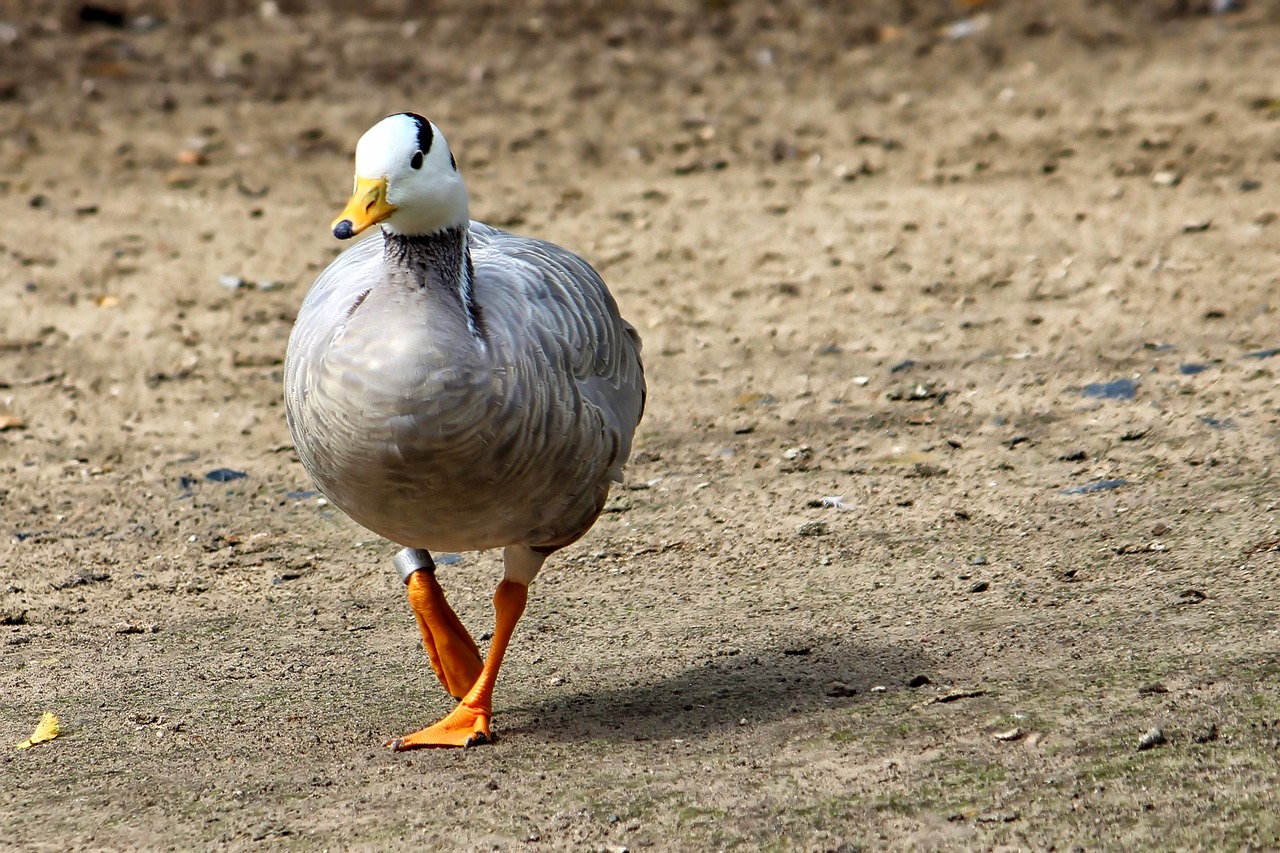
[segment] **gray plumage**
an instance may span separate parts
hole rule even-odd
[[[305,298],[289,343],[285,367],[286,407],[290,429],[302,462],[322,493],[362,526],[406,547],[452,551],[519,545],[550,551],[585,534],[602,510],[611,483],[620,479],[644,405],[645,389],[638,333],[621,315],[603,281],[583,259],[551,243],[516,236],[475,221],[418,237],[382,231],[348,249],[321,274]]]

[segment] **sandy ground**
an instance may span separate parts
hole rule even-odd
[[[32,850],[167,848],[618,850],[941,848],[1276,848],[1280,843],[1280,524],[1277,520],[1277,259],[1280,255],[1280,5],[1260,1],[1218,16],[1196,3],[916,3],[668,2],[639,13],[613,3],[549,2],[515,13],[464,3],[371,3],[359,20],[307,4],[130,4],[124,24],[76,21],[78,4],[0,2],[0,726],[0,848]],[[392,754],[380,744],[447,711],[389,561],[394,549],[319,502],[290,445],[280,400],[283,347],[306,287],[340,248],[326,230],[350,187],[354,140],[384,113],[421,110],[443,127],[469,180],[475,217],[570,246],[595,263],[644,337],[651,401],[625,487],[589,536],[547,564],[498,684],[495,745],[468,751]],[[440,572],[457,608],[478,635],[488,629],[499,554],[466,554]],[[26,752],[14,750],[46,709],[61,717],[63,736]]]

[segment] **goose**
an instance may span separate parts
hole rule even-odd
[[[438,127],[417,113],[403,112],[380,120],[359,139],[355,154],[355,185],[350,201],[332,225],[333,236],[344,241],[378,225],[373,234],[344,251],[320,274],[305,297],[290,336],[284,370],[286,417],[299,458],[321,493],[354,521],[403,548],[394,558],[435,676],[458,704],[441,720],[384,744],[395,750],[472,746],[492,742],[493,689],[508,645],[527,604],[528,589],[549,555],[583,537],[602,512],[612,483],[620,481],[647,398],[640,339],[598,274],[583,258],[555,244],[509,233],[469,218],[468,196],[457,162]],[[494,594],[495,628],[485,657],[443,594],[431,552],[474,551],[502,547],[504,572]]]

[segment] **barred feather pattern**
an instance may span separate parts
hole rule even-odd
[[[285,397],[289,424],[300,458],[321,492],[359,524],[406,547],[453,551],[517,545],[554,550],[586,533],[602,509],[612,481],[620,480],[643,411],[646,391],[638,332],[623,318],[601,277],[580,257],[554,244],[517,236],[475,221],[422,238],[378,233],[347,250],[321,274],[306,297],[291,335],[285,366]]]

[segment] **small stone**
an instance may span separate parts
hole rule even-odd
[[[182,169],[177,169],[167,173],[164,179],[167,186],[173,189],[188,189],[194,186],[198,183],[198,179],[196,175]]]
[[[1021,815],[1016,812],[992,812],[979,815],[974,820],[979,823],[1011,823],[1017,820]]]
[[[1162,730],[1157,727],[1149,730],[1140,737],[1137,743],[1137,749],[1140,751],[1148,750],[1167,743],[1167,740]]]
[[[1169,691],[1166,686],[1159,682],[1154,682],[1144,685],[1138,688],[1139,695],[1156,695],[1167,694]]]
[[[910,679],[907,687],[916,688],[932,684],[931,680],[927,675],[919,674]]]
[[[997,741],[1004,742],[1012,742],[1021,739],[1025,734],[1020,727],[1015,727],[1007,730],[993,733],[992,737]]]
[[[113,627],[114,633],[122,635],[135,634],[152,634],[158,632],[158,626],[154,623],[136,623],[125,621],[116,623]]]
[[[813,537],[830,535],[830,528],[826,521],[818,520],[804,522],[798,529],[798,535],[802,537]]]
[[[66,589],[90,585],[111,580],[109,573],[93,570],[85,570],[77,574],[72,575],[60,581],[51,583],[52,588],[59,591]]]
[[[0,611],[0,625],[13,626],[19,626],[27,624],[27,610],[16,610]]]
[[[218,277],[218,285],[229,290],[237,290],[247,286],[247,282],[241,277],[229,274],[223,274]]]
[[[987,565],[989,559],[984,555],[980,554],[973,557],[970,561],[970,565],[978,566]]]
[[[1193,742],[1199,744],[1209,743],[1217,740],[1219,735],[1218,729],[1215,723],[1210,722],[1202,726],[1193,732],[1192,737]]]
[[[978,581],[971,585],[969,589],[969,593],[979,593],[987,591],[990,587],[990,583],[987,581]]]
[[[604,509],[604,513],[622,513],[632,509],[633,505],[631,499],[624,495],[617,495],[609,498],[606,503]]]
[[[986,690],[980,689],[967,689],[953,690],[947,693],[934,696],[927,700],[924,704],[928,705],[949,703],[972,698],[978,698],[986,695]]]
[[[856,695],[857,690],[844,682],[836,681],[830,684],[826,690],[826,696],[834,698],[846,698]]]
[[[945,392],[937,383],[930,381],[908,384],[899,386],[885,393],[886,398],[892,401],[919,401],[937,398],[941,400]]]
[[[1156,172],[1152,176],[1152,182],[1155,186],[1164,187],[1173,187],[1178,185],[1182,181],[1182,176],[1174,171],[1165,170]]]

